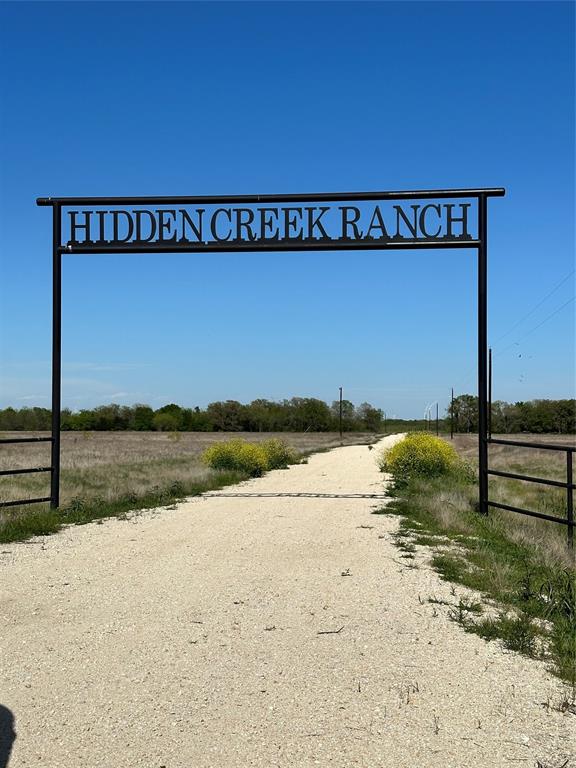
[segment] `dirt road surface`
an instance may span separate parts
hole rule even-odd
[[[0,705],[12,712],[16,734],[8,768],[163,768],[235,768],[282,766],[348,768],[494,768],[543,765],[556,768],[574,757],[576,716],[552,709],[564,694],[563,686],[546,672],[545,667],[464,632],[426,600],[431,596],[456,599],[420,557],[418,568],[409,568],[393,543],[396,519],[372,514],[384,501],[345,495],[382,493],[384,481],[375,464],[376,451],[357,445],[315,455],[305,464],[230,488],[215,497],[189,500],[177,507],[65,530],[56,536],[0,547]],[[260,494],[305,493],[309,496],[234,496],[230,493]]]

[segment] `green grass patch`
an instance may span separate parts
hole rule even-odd
[[[110,517],[122,518],[130,512],[169,505],[190,496],[196,496],[208,491],[220,489],[228,485],[247,479],[247,474],[235,471],[220,471],[187,483],[178,481],[165,486],[153,488],[140,495],[128,493],[107,501],[101,497],[77,498],[72,500],[70,504],[55,510],[47,508],[41,509],[32,506],[11,509],[3,512],[3,518],[0,522],[0,544],[24,540],[36,535],[48,535],[58,532],[63,526],[72,524],[80,525]]]
[[[468,621],[464,618],[459,622],[468,631],[478,635],[487,640],[500,639],[507,649],[515,651],[532,658],[546,658],[538,639],[544,637],[544,632],[538,628],[526,613],[522,612],[519,616],[513,616],[503,613],[494,618],[488,618],[478,621]]]
[[[440,477],[403,479],[391,492],[393,498],[388,506],[376,513],[400,516],[400,530],[396,540],[403,549],[408,536],[412,544],[432,547],[432,566],[447,581],[468,587],[501,606],[497,616],[479,616],[473,605],[462,603],[451,610],[450,616],[466,629],[487,639],[500,639],[506,647],[532,657],[547,658],[554,673],[576,687],[576,572],[567,548],[543,546],[536,527],[530,539],[523,528],[520,535],[516,526],[523,523],[495,512],[486,517],[477,512],[477,485],[460,474],[447,473]]]

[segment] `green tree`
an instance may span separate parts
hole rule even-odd
[[[215,431],[240,431],[246,428],[247,415],[246,412],[246,407],[237,401],[231,400],[210,403],[207,408],[207,414],[212,424]]]
[[[183,409],[183,429],[187,431],[212,431],[212,424],[207,413],[196,406],[194,409]]]
[[[478,397],[465,394],[455,397],[453,403],[449,405],[447,410],[448,418],[453,415],[455,432],[465,432],[469,433],[478,431]]]
[[[155,412],[153,419],[153,426],[155,430],[164,432],[167,431],[173,432],[178,430],[180,425],[179,419],[172,413],[164,411],[166,412]]]
[[[360,405],[357,411],[363,429],[373,432],[378,432],[382,430],[383,426],[383,413],[381,409],[378,409],[366,402]]]
[[[142,404],[136,404],[131,408],[130,424],[130,428],[136,431],[152,431],[154,428],[154,411],[150,406]]]
[[[343,431],[353,431],[356,427],[356,415],[355,408],[352,402],[346,399],[343,399],[342,404],[342,425]],[[340,400],[337,400],[332,402],[330,409],[332,418],[332,422],[331,426],[335,431],[339,429]]]
[[[324,402],[315,398],[293,398],[288,402],[289,408],[289,423],[290,429],[297,431],[328,431],[331,423],[331,414],[328,405]]]
[[[169,423],[173,425],[170,429],[175,430],[183,430],[184,418],[183,410],[178,404],[170,403],[160,408],[155,412],[154,419],[154,424],[167,424]],[[170,416],[170,420],[161,418],[157,421],[156,416]],[[161,427],[155,426],[156,430]],[[160,431],[166,431],[166,428],[165,428]]]

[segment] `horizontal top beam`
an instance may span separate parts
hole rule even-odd
[[[131,197],[41,197],[36,200],[38,206],[102,205],[192,204],[259,203],[304,202],[368,201],[393,199],[471,198],[484,196],[488,197],[505,195],[505,188],[481,188],[479,189],[455,189],[369,192],[283,194],[216,196],[153,196]]]

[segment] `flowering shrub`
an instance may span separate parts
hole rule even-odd
[[[403,440],[384,450],[378,458],[378,463],[381,470],[392,474],[397,481],[405,481],[414,476],[431,478],[445,474],[457,468],[460,464],[460,460],[454,448],[445,441],[428,433],[416,432],[407,435]]]
[[[252,477],[259,477],[267,470],[285,468],[299,459],[296,452],[281,439],[272,439],[259,443],[252,443],[239,439],[234,439],[228,441],[214,444],[204,451],[202,458],[203,462],[215,470],[234,470],[246,473]]]
[[[284,469],[298,460],[298,456],[295,450],[290,447],[286,442],[280,439],[274,438],[265,441],[259,444],[266,456],[267,464],[267,469]]]
[[[268,467],[268,463],[266,454],[262,447],[239,439],[214,444],[206,449],[202,455],[203,462],[215,470],[234,470],[246,473],[252,477],[260,477]]]

